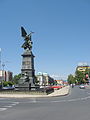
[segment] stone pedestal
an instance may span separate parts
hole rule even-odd
[[[35,82],[35,77],[34,62],[34,57],[35,57],[32,52],[32,51],[28,49],[27,51],[26,49],[22,55],[22,66],[21,73],[22,77],[20,78],[18,86],[19,88],[19,90],[30,90],[34,88],[35,88],[34,82],[35,84],[34,80]]]

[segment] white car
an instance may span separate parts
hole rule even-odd
[[[12,87],[8,86],[6,87],[1,88],[4,90],[13,90],[14,89],[13,85]]]
[[[81,89],[85,89],[85,85],[82,84],[78,87]]]

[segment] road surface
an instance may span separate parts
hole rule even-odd
[[[79,89],[78,85],[77,87],[71,88],[71,90],[70,94],[66,96],[45,98],[23,98],[25,99],[19,98],[0,98],[0,120],[90,120],[90,89]]]

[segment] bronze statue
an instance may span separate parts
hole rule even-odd
[[[25,42],[23,43],[22,48],[24,48],[26,50],[27,49],[31,50],[32,49],[32,45],[33,43],[31,39],[31,37],[32,33],[33,33],[35,32],[31,32],[30,33],[28,36],[24,28],[22,27],[21,26],[21,31],[22,37],[24,37]]]

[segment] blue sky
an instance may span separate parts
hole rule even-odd
[[[75,70],[76,67],[79,62],[87,62],[90,66],[90,53],[89,55],[90,49],[90,1],[88,0],[0,0],[0,48],[2,49],[1,56],[2,64],[4,61],[5,65],[5,69],[11,71],[15,74],[13,75],[20,73],[21,71],[21,61],[22,59],[21,54],[23,53],[23,49],[21,47],[24,41],[22,37],[21,38],[20,27],[23,26],[26,30],[28,32],[33,31],[35,32],[32,37],[33,43],[33,53],[35,56],[35,70],[37,75],[37,72],[46,72],[50,75],[53,75],[59,77],[63,79],[66,79],[69,74],[74,74]]]

